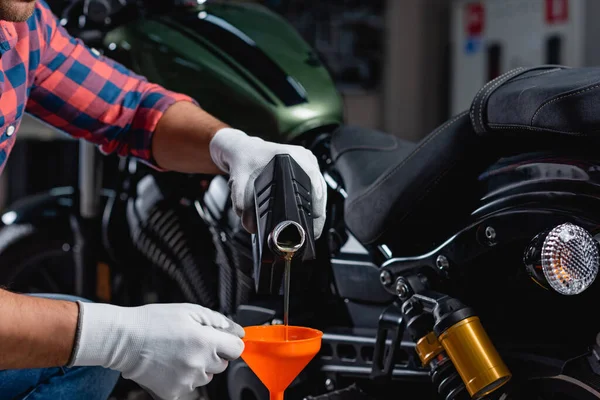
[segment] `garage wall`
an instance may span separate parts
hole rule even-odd
[[[386,59],[382,92],[382,127],[387,131],[413,141],[420,140],[448,117],[449,42],[448,37],[449,2],[436,0],[388,0],[386,14]]]

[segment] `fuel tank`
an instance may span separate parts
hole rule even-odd
[[[333,127],[342,123],[343,109],[341,98],[327,70],[315,52],[288,22],[264,6],[247,3],[206,2],[202,5],[175,8],[163,13],[156,13],[119,26],[108,33],[104,39],[105,54],[151,80],[169,89],[187,94],[196,99],[202,108],[234,127],[269,140],[282,142],[289,141],[308,131]]]

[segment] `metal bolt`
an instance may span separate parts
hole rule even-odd
[[[380,280],[383,285],[387,286],[391,284],[392,282],[392,278],[390,272],[386,270],[385,270],[380,273]]]
[[[329,378],[328,377],[325,381],[325,387],[327,391],[332,391],[336,388],[335,387],[333,380]]]
[[[396,294],[402,299],[404,299],[408,297],[410,293],[410,290],[408,286],[405,281],[401,278],[399,278],[396,282]]]
[[[448,269],[449,265],[448,259],[444,256],[443,255],[439,255],[436,260],[436,265],[440,270],[444,270]]]
[[[493,241],[495,240],[496,236],[496,232],[494,228],[490,226],[487,226],[485,230],[485,235],[488,240]]]

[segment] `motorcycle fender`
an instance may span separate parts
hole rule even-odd
[[[76,203],[76,190],[72,187],[59,187],[40,194],[29,196],[15,202],[2,213],[0,219],[1,223],[0,228],[11,225],[22,225],[26,224],[35,226],[40,228],[45,227],[51,228],[53,231],[65,228],[69,229],[70,223],[70,218],[73,214],[73,208]],[[100,208],[102,209],[106,204],[108,195],[101,196]]]
[[[13,203],[10,207],[3,212],[1,216],[2,226],[21,224],[28,224],[39,225],[54,224],[58,220],[65,220],[68,224],[68,216],[72,213],[72,209],[74,202],[74,197],[75,189],[71,187],[64,187],[51,190],[47,192],[26,197]]]

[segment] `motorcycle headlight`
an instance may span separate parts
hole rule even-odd
[[[544,241],[541,252],[542,270],[549,285],[557,292],[564,295],[576,295],[587,289],[594,281],[598,273],[599,265],[599,255],[597,241],[584,229],[569,222],[556,227],[550,231]]]

